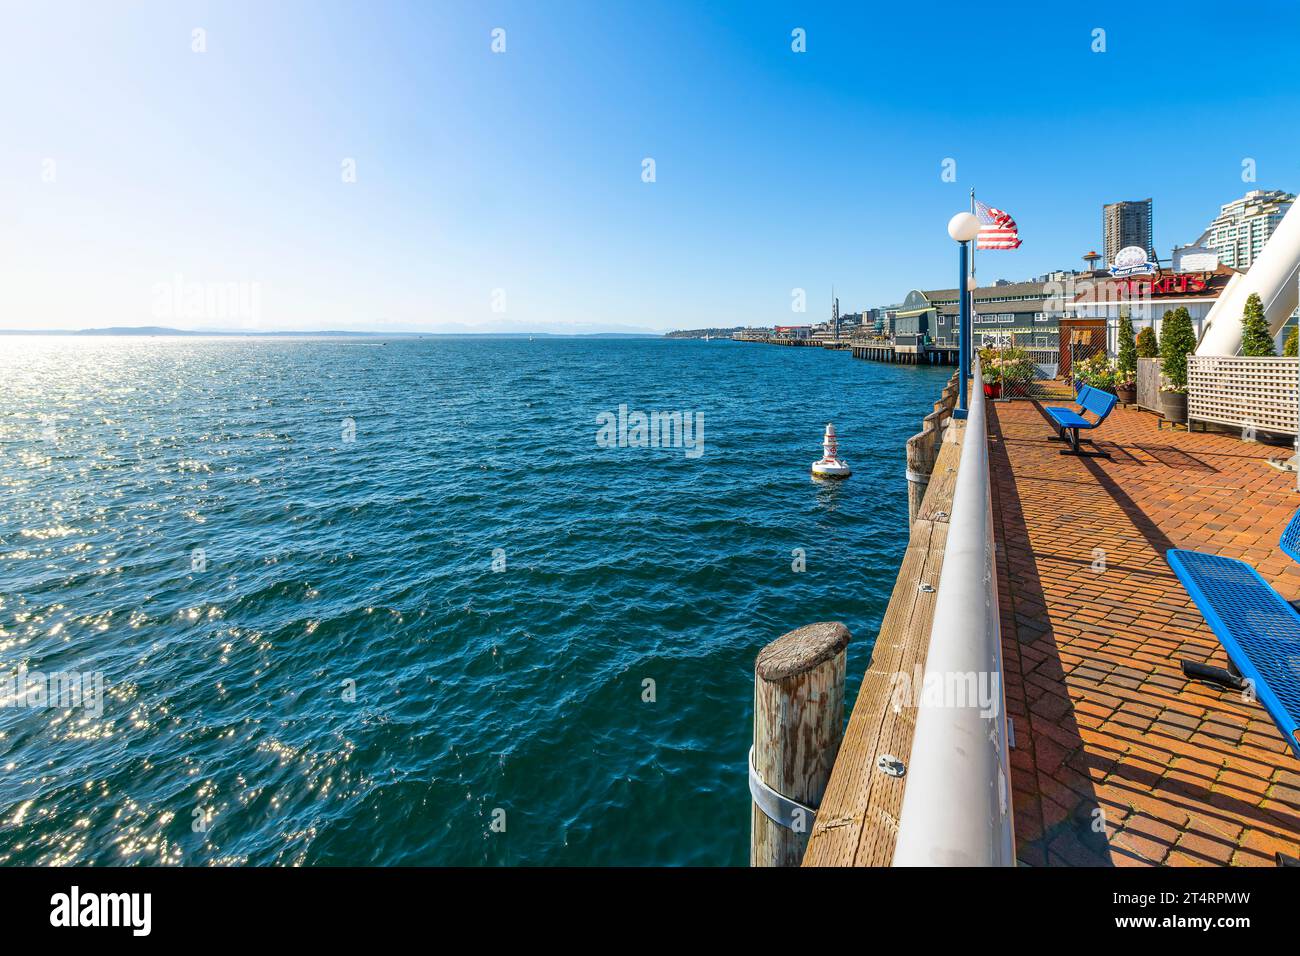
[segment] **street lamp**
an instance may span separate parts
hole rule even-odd
[[[951,218],[948,225],[948,232],[951,238],[959,244],[959,262],[960,274],[957,288],[959,295],[959,329],[958,340],[959,362],[959,390],[957,403],[952,416],[957,419],[966,419],[968,411],[967,380],[969,375],[971,335],[970,318],[970,292],[968,260],[969,243],[977,238],[980,231],[980,224],[976,216],[968,212],[961,212]]]

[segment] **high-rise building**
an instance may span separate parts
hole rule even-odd
[[[1151,254],[1153,249],[1152,212],[1152,198],[1142,200],[1117,202],[1105,204],[1103,208],[1103,248],[1105,265],[1113,263],[1118,252],[1125,247],[1137,246]]]
[[[1251,190],[1242,198],[1221,206],[1221,214],[1212,222],[1196,244],[1215,250],[1221,263],[1243,271],[1249,268],[1296,198],[1294,194],[1278,190]]]

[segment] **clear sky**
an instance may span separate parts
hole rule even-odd
[[[156,325],[192,328],[593,331],[783,323],[826,318],[833,283],[845,311],[900,301],[911,287],[953,286],[957,258],[944,226],[970,195],[1012,212],[1022,229],[1022,249],[980,255],[981,281],[1080,266],[1083,252],[1100,246],[1103,202],[1153,196],[1156,249],[1194,241],[1221,205],[1254,188],[1300,189],[1300,9],[1292,2],[1142,4],[1041,2],[868,4],[599,2],[157,2],[7,3],[0,14],[0,74],[5,92],[0,153],[0,328]],[[791,315],[793,288],[807,289],[808,314]],[[806,30],[806,53],[792,51],[793,29]],[[505,53],[492,52],[492,29],[505,30]],[[941,179],[945,158],[956,159],[956,183]],[[1244,159],[1254,160],[1257,183],[1242,182]],[[655,182],[643,182],[644,158],[655,160]],[[1105,29],[1105,52],[1093,52],[1095,29]]]

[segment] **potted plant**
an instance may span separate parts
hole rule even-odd
[[[989,347],[980,350],[983,388],[986,396],[995,399],[1001,396],[1002,378],[1001,358],[997,349]]]
[[[1014,392],[1027,398],[1032,383],[1043,374],[1039,366],[1030,352],[1025,349],[1020,349],[1014,366],[1008,374],[1008,378],[1012,383]]]
[[[1160,331],[1160,348],[1161,372],[1167,383],[1161,386],[1160,411],[1163,417],[1169,420],[1187,422],[1187,358],[1195,349],[1196,339],[1189,312],[1184,306],[1171,312],[1166,312]]]
[[[1271,357],[1276,355],[1273,339],[1268,327],[1260,296],[1253,292],[1247,299],[1242,320],[1243,332],[1241,351],[1242,356],[1261,357]]]
[[[1127,405],[1136,402],[1136,374],[1138,353],[1132,323],[1128,313],[1123,313],[1120,318],[1118,337],[1118,355],[1115,367],[1115,393],[1119,401]]]
[[[1076,394],[1080,383],[1099,390],[1113,393],[1116,381],[1116,373],[1105,353],[1100,353],[1075,363],[1074,376],[1076,384]]]
[[[988,347],[980,350],[983,384],[986,396],[995,399],[1002,397],[1004,388],[1010,397],[1026,395],[1028,384],[1036,375],[1036,367],[1028,352],[1024,348],[1012,346],[1001,348]]]
[[[979,350],[984,394],[990,398],[999,398],[1001,393],[1001,374],[999,350],[992,347],[984,347]]]
[[[1159,354],[1159,348],[1156,336],[1151,326],[1145,326],[1136,338],[1136,350],[1138,358],[1157,358]]]

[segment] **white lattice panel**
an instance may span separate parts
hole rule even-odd
[[[1257,430],[1289,434],[1297,434],[1300,400],[1300,358],[1268,358],[1193,356],[1188,358],[1188,417],[1193,420],[1215,422],[1244,428],[1253,425]]]

